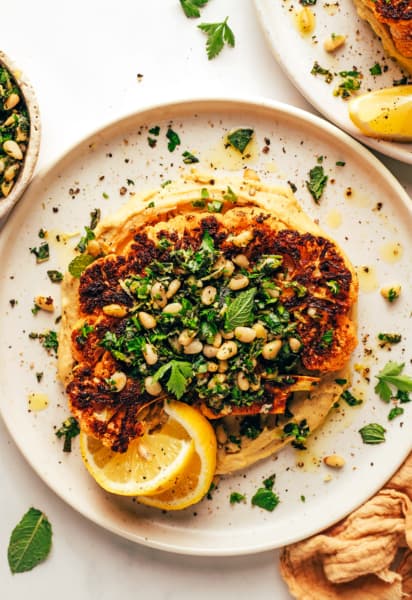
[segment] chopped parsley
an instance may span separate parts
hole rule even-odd
[[[36,263],[40,264],[48,260],[50,256],[49,245],[47,242],[43,242],[39,247],[36,247],[30,248],[30,252],[35,255],[36,259]]]
[[[395,407],[391,409],[388,415],[388,420],[392,420],[397,417],[403,414],[404,413],[404,409],[402,407],[396,406]]]
[[[354,92],[358,91],[361,86],[361,80],[362,74],[355,69],[350,71],[342,71],[338,73],[343,79],[334,91],[334,96],[339,96],[345,100],[352,96]]]
[[[72,446],[72,439],[80,434],[80,427],[77,420],[72,416],[70,416],[64,421],[60,427],[54,434],[59,438],[64,438],[63,447],[63,452],[71,452]]]
[[[329,346],[332,344],[334,337],[334,333],[333,329],[329,329],[322,335],[320,344],[324,347]]]
[[[335,295],[339,294],[340,290],[340,287],[337,281],[333,280],[329,280],[331,281],[326,282],[326,284],[334,295]]]
[[[227,137],[228,143],[242,154],[243,154],[246,148],[250,142],[254,134],[254,130],[249,128],[240,128],[230,133]]]
[[[198,163],[199,161],[199,159],[191,153],[188,151],[186,151],[182,153],[183,158],[183,162],[186,164],[191,164]]]
[[[382,69],[379,63],[375,63],[375,65],[369,69],[371,75],[375,76],[383,74],[382,73]]]
[[[168,149],[171,153],[172,152],[176,149],[177,146],[181,144],[180,138],[178,134],[169,127],[167,131],[166,136],[169,141],[168,142]]]
[[[155,126],[150,129],[149,128],[149,133],[156,136],[159,136],[160,132],[160,128],[159,126]]]
[[[207,208],[208,212],[213,213],[220,213],[222,210],[223,206],[223,202],[218,200],[214,200],[207,203]]]
[[[331,71],[320,66],[318,62],[316,60],[311,70],[311,74],[315,76],[320,75],[324,76],[325,78],[325,82],[329,84],[330,83],[331,83],[334,77]]]
[[[56,270],[49,270],[48,269],[47,274],[51,282],[56,283],[60,283],[63,279],[63,274],[60,272]]]
[[[246,498],[246,496],[245,495],[238,492],[231,492],[230,497],[230,504],[234,504],[238,503],[245,502]]]
[[[378,339],[383,342],[386,343],[391,344],[395,344],[399,343],[402,339],[402,338],[401,334],[391,333],[379,333],[378,335]]]
[[[349,390],[344,390],[346,391],[342,392],[341,397],[349,406],[356,406],[362,404],[362,400],[356,398]]]
[[[309,170],[309,180],[306,181],[307,188],[312,196],[316,203],[318,203],[323,193],[328,180],[328,176],[324,172],[323,166],[318,165]]]
[[[303,419],[299,424],[290,422],[283,427],[283,432],[286,437],[292,436],[295,438],[292,442],[292,446],[300,450],[305,450],[306,448],[305,443],[310,433],[310,430],[308,425],[306,419]]]
[[[272,486],[267,485],[264,481],[264,487],[260,487],[253,496],[251,500],[252,505],[254,505],[271,512],[276,508],[280,501],[279,496],[272,490]],[[270,480],[266,480],[267,483]]]

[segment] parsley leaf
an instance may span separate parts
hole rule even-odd
[[[265,487],[260,487],[254,495],[251,500],[252,505],[254,505],[271,512],[274,510],[279,503],[279,497],[272,490]]]
[[[249,128],[241,128],[234,131],[227,136],[228,141],[232,147],[233,147],[243,154],[247,146],[251,140],[254,132],[254,130]]]
[[[182,155],[183,157],[183,161],[185,164],[189,164],[198,163],[199,161],[199,159],[191,153],[189,151],[185,151]]]
[[[245,501],[246,497],[245,495],[238,492],[232,492],[230,495],[230,504],[240,503]]]
[[[219,23],[202,23],[197,27],[207,34],[206,48],[208,59],[210,60],[216,57],[221,51],[226,43],[231,47],[235,47],[235,38],[233,32],[227,24],[228,16],[224,21]]]
[[[359,432],[361,435],[362,439],[365,444],[377,444],[381,443],[385,441],[385,435],[386,429],[379,424],[373,423],[369,423],[371,424],[366,425],[359,430]]]
[[[164,377],[167,372],[169,372],[169,378],[166,384],[168,391],[172,393],[177,399],[181,398],[185,392],[190,380],[193,376],[193,371],[191,363],[184,361],[172,360],[161,366],[155,373],[153,377],[154,381],[158,381]]]
[[[51,548],[52,532],[51,526],[45,514],[39,510],[31,507],[11,533],[8,549],[8,561],[10,569],[12,573],[19,573],[31,570],[38,564],[47,558]]]
[[[390,410],[390,411],[388,415],[388,420],[392,420],[398,416],[402,415],[404,413],[404,409],[402,407],[396,406]]]
[[[318,204],[328,180],[328,176],[324,172],[323,166],[317,165],[309,171],[309,181],[306,181],[306,184],[309,191],[314,199]]]
[[[200,17],[199,7],[203,7],[207,4],[208,0],[180,0],[181,6],[187,18],[196,18]]]
[[[78,422],[74,417],[70,416],[64,421],[59,429],[54,434],[59,438],[64,437],[63,452],[71,452],[71,440],[75,437],[80,434],[80,428]]]
[[[374,390],[384,402],[389,402],[391,398],[394,394],[392,389],[393,387],[402,392],[412,392],[412,377],[401,374],[404,367],[404,363],[397,363],[393,361],[389,361],[377,375],[378,382],[375,386]]]
[[[254,303],[254,299],[256,292],[256,288],[251,288],[238,294],[228,306],[225,317],[225,330],[230,331],[238,326],[242,326],[248,324],[251,320]]]
[[[176,149],[177,146],[181,144],[180,138],[178,134],[169,127],[166,134],[167,139],[169,140],[168,145],[168,149],[171,153],[172,152]]]

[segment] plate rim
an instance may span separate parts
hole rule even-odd
[[[409,196],[400,183],[384,164],[368,149],[336,126],[321,117],[286,103],[257,96],[228,96],[220,97],[203,95],[199,97],[183,98],[157,103],[150,103],[115,119],[108,121],[82,137],[61,152],[38,172],[24,195],[25,196],[34,183],[38,184],[63,161],[98,135],[103,135],[112,128],[135,118],[141,118],[145,114],[167,108],[171,113],[177,108],[184,111],[199,105],[203,105],[203,110],[212,110],[218,104],[223,104],[222,109],[239,108],[243,105],[249,108],[264,109],[289,116],[294,116],[311,125],[315,125],[334,138],[338,138],[341,142],[359,155],[375,169],[379,169],[381,174],[395,192],[400,203],[412,216],[412,208]],[[0,414],[5,426],[18,450],[41,480],[60,498],[78,513],[104,529],[131,541],[155,549],[178,554],[196,556],[234,556],[254,554],[282,547],[277,541],[233,548],[226,544],[224,548],[191,546],[190,543],[185,545],[154,540],[148,537],[144,533],[138,536],[134,533],[130,533],[116,524],[79,506],[77,502],[73,503],[62,490],[56,490],[38,465],[31,459],[28,451],[19,443],[12,425],[4,414],[3,405],[0,403]],[[24,211],[25,197],[11,213],[0,235],[0,254],[4,251],[7,243],[9,229],[12,230],[15,220],[19,218],[20,211]],[[393,468],[392,473],[403,463],[404,455]],[[289,544],[302,538],[297,535],[286,543]],[[381,488],[383,482],[379,482],[371,495]],[[322,526],[322,530],[331,524]]]
[[[253,0],[258,20],[265,37],[267,43],[276,61],[287,78],[309,103],[316,110],[332,123],[352,137],[375,151],[404,163],[412,165],[412,151],[404,152],[398,146],[386,140],[380,140],[366,136],[356,132],[334,119],[332,112],[328,111],[320,101],[318,102],[314,96],[308,93],[307,88],[300,82],[299,78],[294,76],[293,70],[289,69],[285,61],[282,59],[277,47],[273,43],[270,30],[265,20],[264,7],[268,0]]]

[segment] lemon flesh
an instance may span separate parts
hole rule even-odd
[[[82,432],[80,436],[80,448],[83,461],[88,471],[99,485],[108,492],[125,496],[148,495],[161,492],[175,484],[178,474],[185,470],[195,451],[194,442],[187,436],[180,435],[180,428],[175,436],[173,426],[169,425],[169,434],[161,430],[141,437],[131,443],[125,453],[114,452],[109,448],[105,447],[100,441]]]
[[[180,402],[173,401],[165,405],[165,410],[173,422],[178,422],[186,433],[194,443],[195,451],[185,467],[178,475],[173,485],[163,492],[150,495],[139,496],[137,500],[143,504],[165,510],[181,510],[198,502],[206,495],[210,488],[215,473],[217,445],[215,434],[213,428],[207,419],[196,410],[190,406]]]
[[[355,97],[350,100],[348,105],[349,115],[353,123],[367,136],[382,139],[389,139],[395,141],[408,142],[412,141],[412,85],[405,85],[373,91],[360,96]]]

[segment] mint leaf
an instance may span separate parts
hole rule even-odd
[[[361,435],[362,439],[365,444],[377,444],[381,443],[385,441],[385,437],[386,429],[379,424],[371,423],[358,430]]]
[[[83,272],[95,259],[92,255],[86,254],[81,254],[73,259],[69,264],[68,269],[69,273],[75,278],[79,278]]]
[[[206,48],[208,59],[210,60],[216,57],[220,53],[223,48],[225,43],[231,47],[235,47],[235,37],[232,30],[230,28],[227,23],[228,17],[221,23],[202,23],[197,27],[207,34]]]
[[[233,147],[243,154],[247,146],[251,140],[255,130],[248,128],[241,128],[234,131],[227,136],[228,141],[232,147]]]
[[[153,377],[154,381],[162,379],[167,372],[170,371],[169,378],[166,384],[168,391],[171,392],[178,400],[182,397],[186,390],[190,380],[193,375],[193,371],[191,363],[184,361],[171,360],[157,370]]]
[[[228,306],[225,317],[225,330],[230,331],[238,326],[242,326],[248,324],[251,320],[254,303],[254,299],[256,292],[256,288],[252,288],[240,293],[235,298]]]
[[[187,18],[196,18],[200,17],[199,7],[203,7],[207,4],[208,0],[180,0],[181,6]]]
[[[328,180],[328,176],[325,174],[322,166],[317,165],[309,171],[309,181],[306,181],[306,184],[309,191],[314,199],[318,204]]]
[[[11,533],[8,549],[8,561],[10,569],[12,573],[18,573],[28,571],[47,558],[51,548],[52,532],[51,526],[44,513],[39,510],[31,507]]]

